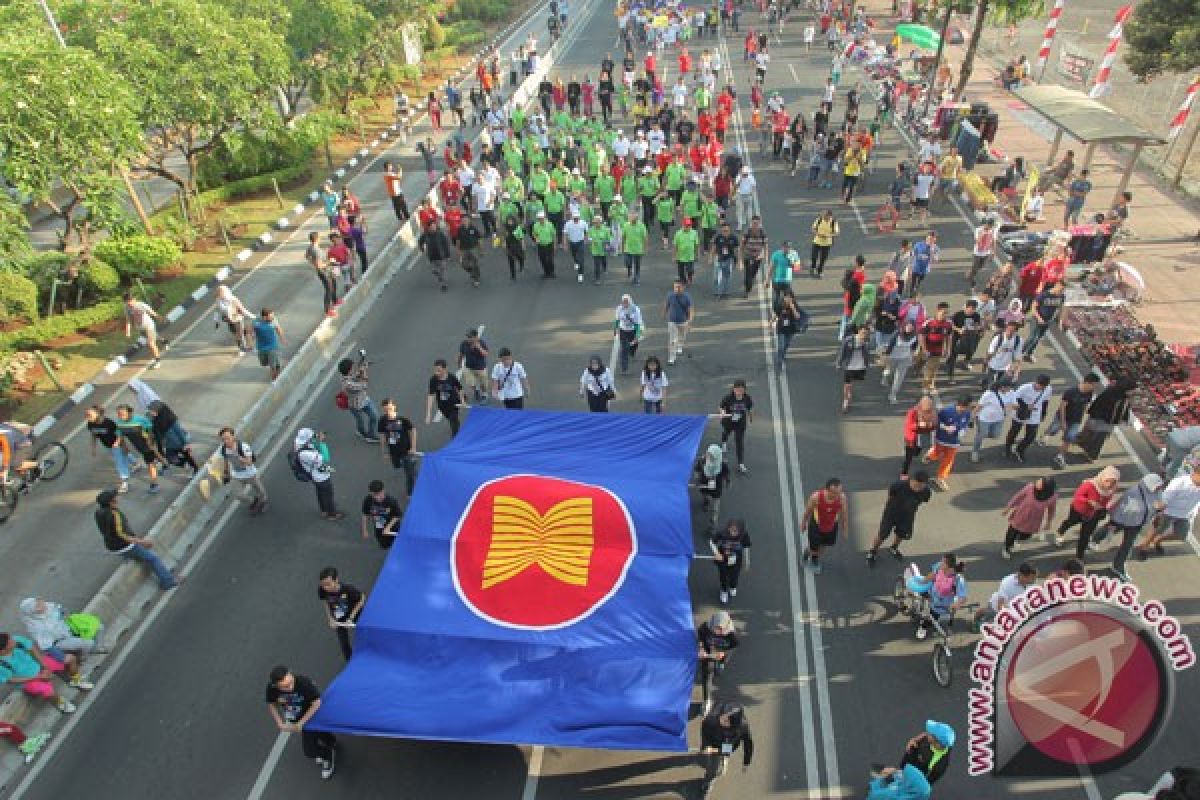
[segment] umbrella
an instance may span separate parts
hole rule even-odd
[[[912,24],[901,24],[896,27],[896,33],[902,40],[907,41],[923,49],[936,50],[941,39],[938,33],[927,26]]]

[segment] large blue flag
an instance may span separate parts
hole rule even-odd
[[[624,749],[682,751],[697,654],[686,578],[693,549],[686,481],[706,420],[701,417],[564,413],[476,408],[452,444],[427,457],[398,537],[358,623],[353,659],[329,687],[310,727],[328,731],[424,739]]]

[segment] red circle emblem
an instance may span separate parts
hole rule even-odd
[[[566,627],[590,615],[620,588],[638,546],[633,524],[624,503],[606,488],[549,477],[522,475],[500,478],[484,484],[476,492],[462,516],[452,539],[452,568],[456,591],[474,613],[498,625],[539,630]]]
[[[1071,612],[1048,620],[1027,635],[1014,654],[1005,687],[1012,719],[1026,741],[1045,755],[1063,763],[1096,765],[1124,755],[1154,734],[1163,691],[1155,656],[1145,638],[1114,617],[1088,612]]]

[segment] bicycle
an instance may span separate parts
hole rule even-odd
[[[935,681],[945,689],[952,684],[953,676],[951,637],[954,631],[954,619],[959,612],[966,612],[979,608],[979,603],[963,604],[940,616],[933,614],[927,587],[922,590],[923,579],[917,565],[910,565],[901,576],[897,577],[893,591],[893,600],[898,610],[913,620],[918,628],[923,626],[933,631],[935,640],[931,654],[931,666]]]
[[[21,495],[28,494],[42,480],[55,480],[64,472],[69,461],[69,453],[65,445],[57,441],[51,441],[37,448],[31,458],[12,470],[16,477],[0,485],[0,524],[5,523],[14,513]]]

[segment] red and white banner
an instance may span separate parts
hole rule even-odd
[[[1191,108],[1195,99],[1198,89],[1200,89],[1200,75],[1197,75],[1193,80],[1177,112],[1172,119],[1170,129],[1167,136],[1168,141],[1173,140],[1181,133],[1187,122]]]
[[[1133,10],[1133,4],[1120,7],[1116,14],[1113,28],[1108,35],[1109,41],[1094,84],[1088,95],[1093,98],[1097,98],[1107,94],[1111,91],[1111,70],[1116,58],[1116,53],[1120,43],[1124,24]]]
[[[1065,4],[1065,0],[1056,0],[1055,4],[1051,12],[1044,35],[1043,43],[1039,52],[1037,65],[1040,70],[1046,65],[1050,52],[1053,40],[1055,36],[1058,24],[1060,18]]]

